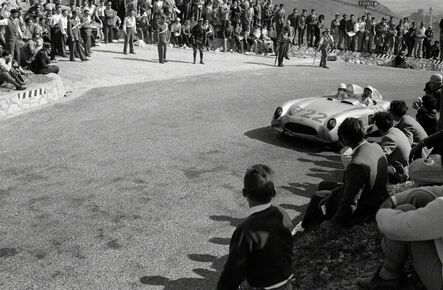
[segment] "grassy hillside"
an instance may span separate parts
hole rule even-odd
[[[317,15],[324,14],[326,18],[328,25],[333,18],[335,13],[343,14],[343,13],[356,15],[356,17],[363,15],[366,9],[357,5],[357,0],[274,0],[273,3],[278,4],[282,3],[285,4],[285,8],[287,15],[291,13],[293,8],[297,8],[300,13],[302,9],[307,9],[309,14],[310,9],[316,9]],[[396,15],[388,8],[382,5],[380,5],[374,8],[369,8],[368,11],[379,20],[383,16]]]

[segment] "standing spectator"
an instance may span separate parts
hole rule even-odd
[[[124,54],[127,54],[127,48],[129,43],[129,51],[131,54],[135,54],[133,45],[135,38],[135,34],[137,30],[136,23],[136,18],[135,16],[136,14],[134,10],[131,10],[125,18],[123,22],[123,30],[125,34],[124,46],[123,51]]]
[[[160,16],[160,22],[157,27],[157,32],[158,38],[157,36],[158,42],[158,49],[159,63],[163,64],[167,62],[166,57],[167,50],[168,36],[168,26],[165,21],[165,17],[163,16],[164,15]]]
[[[285,59],[289,60],[289,54],[290,46],[294,38],[295,33],[295,29],[293,28],[291,23],[290,20],[287,20],[287,25],[289,29],[289,33],[288,38],[289,36],[290,41],[285,43],[286,46],[285,51]]]
[[[60,17],[62,17],[62,10],[60,5],[56,5],[55,9],[55,13],[52,13],[48,20],[51,28],[50,37],[52,46],[51,53],[55,58],[56,53],[57,55],[61,55],[60,47],[61,47],[60,33],[60,29],[59,25]]]
[[[362,38],[363,38],[365,23],[363,20],[363,18],[357,18],[357,20],[354,26],[354,30],[355,36],[354,46],[353,46],[355,51],[361,51]]]
[[[192,28],[191,32],[193,39],[193,64],[196,64],[197,49],[199,51],[200,55],[200,64],[204,64],[203,59],[203,47],[205,43],[206,33],[206,32],[203,26],[203,20],[204,19],[200,18],[197,25]]]
[[[80,32],[81,38],[83,42],[84,46],[85,55],[86,57],[90,57],[91,51],[91,25],[92,21],[90,13],[90,10],[87,8],[85,8],[83,14],[83,15],[80,19],[81,23]]]
[[[265,4],[264,11],[264,22],[266,26],[271,27],[272,25],[273,15],[272,4],[271,2],[267,2],[267,4]]]
[[[89,59],[85,58],[83,48],[81,44],[80,37],[80,28],[79,28],[81,25],[79,17],[77,16],[77,12],[75,9],[72,11],[72,15],[70,18],[68,22],[68,30],[67,28],[68,34],[69,43],[70,57],[70,61],[75,61],[75,56],[79,54],[81,61],[86,61]]]
[[[334,40],[333,48],[339,48],[340,32],[340,22],[339,17],[340,19],[340,15],[339,13],[335,13],[335,18],[331,21],[330,26],[330,33]]]
[[[182,26],[182,31],[183,41],[186,49],[192,46],[192,42],[191,27],[190,20],[185,20],[185,22]]]
[[[376,22],[375,17],[371,17],[371,18],[368,22],[366,27],[368,35],[368,52],[373,53],[374,51],[375,44],[376,28],[377,23]]]
[[[228,258],[216,287],[217,290],[228,290],[237,289],[244,282],[247,289],[265,289],[292,290],[291,279],[293,275],[292,263],[293,245],[291,234],[292,224],[288,214],[281,208],[270,204],[276,193],[273,180],[273,172],[267,165],[254,165],[248,169],[244,177],[243,196],[247,199],[250,210],[250,216],[237,227],[231,238],[229,254]]]
[[[103,23],[104,29],[104,40],[106,44],[108,43],[112,43],[114,38],[114,34],[113,30],[115,23],[115,19],[117,15],[116,11],[111,8],[112,6],[112,2],[110,1],[108,2],[107,3],[106,8],[104,11],[104,19]]]
[[[340,21],[339,28],[339,32],[338,47],[336,48],[343,49],[347,49],[347,42],[345,41],[347,38],[346,29],[347,21],[347,14],[343,14],[342,18]]]
[[[333,38],[330,34],[330,33],[329,29],[325,29],[321,38],[319,41],[318,47],[317,51],[321,51],[321,58],[320,65],[318,66],[328,69],[327,64],[327,58],[330,47],[334,42]]]
[[[283,59],[286,54],[287,43],[290,42],[289,29],[289,27],[288,26],[284,26],[282,29],[282,30],[278,36],[277,43],[278,41],[278,65],[279,67],[283,67]]]
[[[325,23],[324,15],[322,15],[322,14],[318,16],[317,26],[316,24],[315,28],[315,32],[314,34],[315,38],[314,47],[318,47],[318,42],[319,44],[321,33],[321,31],[324,27]]]
[[[311,9],[311,14],[306,18],[307,26],[307,42],[309,47],[313,47],[314,45],[314,41],[316,30],[317,25],[318,23],[318,19],[316,15],[315,14],[315,9]]]
[[[417,29],[416,22],[412,22],[412,23],[408,31],[405,35],[405,39],[408,51],[407,56],[410,57],[412,56],[415,41],[418,28]]]
[[[354,29],[356,22],[353,14],[351,14],[349,19],[346,24],[345,43],[347,44],[346,49],[352,51],[354,51],[355,43],[355,34]]]
[[[242,11],[236,0],[234,0],[230,13],[231,13],[231,22],[232,26],[236,27],[241,24],[242,15]]]
[[[58,42],[59,40],[58,46],[59,52],[61,57],[66,57],[66,43],[68,39],[68,35],[67,31],[68,27],[68,12],[67,10],[63,10],[61,15],[59,19],[59,29]]]
[[[425,37],[423,41],[423,57],[427,59],[428,59],[432,56],[430,56],[430,51],[433,37],[433,33],[432,26],[429,26],[427,30],[426,28],[425,35]]]
[[[296,44],[295,40],[297,27],[298,25],[298,10],[295,8],[291,14],[287,17],[287,20],[290,21],[292,29],[293,28],[294,28],[293,39],[292,38],[291,43],[295,45]]]
[[[376,49],[376,53],[380,54],[384,53],[385,39],[388,27],[386,23],[386,19],[383,17],[380,22],[376,25],[375,29],[376,33],[375,40]]]
[[[238,53],[243,53],[244,49],[244,39],[243,35],[242,26],[241,25],[237,25],[237,26],[234,30],[234,34],[235,46]]]
[[[413,50],[413,54],[415,58],[420,58],[422,57],[422,53],[424,38],[426,37],[425,34],[426,30],[425,26],[423,22],[422,21],[419,29],[417,29],[415,36]]]
[[[228,50],[228,45],[229,43],[229,48],[233,49],[231,44],[230,41],[232,38],[233,33],[233,29],[231,25],[230,21],[226,21],[224,26],[223,29],[223,35],[222,33],[223,39],[223,52],[229,51]],[[209,35],[207,34],[206,34],[207,36]]]
[[[390,15],[390,19],[387,24],[387,28],[385,40],[385,47],[384,51],[389,54],[395,53],[394,52],[395,44],[395,40],[396,32],[395,25],[393,21],[393,17],[391,16]]]
[[[304,44],[304,37],[306,29],[306,23],[307,15],[306,17],[307,11],[304,9],[303,9],[301,14],[298,19],[298,26],[297,24],[298,30],[298,45],[301,46]],[[275,40],[274,43],[276,43]]]
[[[204,3],[204,0],[193,0],[192,3],[192,14],[195,20],[196,19],[200,19],[202,16],[203,7]],[[220,0],[222,1],[224,0]]]
[[[48,65],[51,63],[50,56],[51,44],[46,42],[45,42],[42,49],[40,49],[36,56],[31,64],[31,70],[36,74],[46,74],[53,73],[58,74],[59,70],[58,66],[52,65]]]
[[[440,60],[443,61],[443,20],[442,18],[439,24],[440,30]]]
[[[284,4],[280,4],[279,7],[280,8],[276,10],[274,14],[274,21],[276,25],[276,30],[277,34],[280,34],[281,31],[286,22],[286,14],[284,8]]]
[[[426,132],[420,124],[411,116],[407,115],[408,107],[404,101],[395,100],[391,102],[389,110],[392,114],[395,121],[398,122],[396,126],[398,128],[405,134],[409,141],[410,145],[416,144],[420,142],[428,136]]]
[[[20,26],[20,21],[18,17],[18,11],[15,9],[11,9],[10,17],[0,20],[0,26],[5,26],[5,36],[6,48],[11,54],[12,59],[16,59],[19,64],[21,60],[20,57],[20,53],[19,44],[22,37],[22,32]]]
[[[403,19],[400,19],[398,24],[395,29],[396,29],[395,45],[394,54],[399,54],[399,52],[403,50],[404,35],[405,31],[404,28]]]
[[[254,7],[254,25],[255,25],[261,28],[263,24],[262,20],[263,14],[263,7],[259,0],[256,0]]]
[[[408,180],[408,164],[411,147],[408,139],[401,130],[393,126],[394,120],[392,114],[389,112],[377,112],[374,116],[374,123],[380,131],[383,136],[380,145],[388,161],[388,172],[389,182],[393,184],[403,183]]]

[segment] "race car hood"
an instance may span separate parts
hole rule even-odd
[[[322,119],[324,121],[340,113],[350,110],[355,109],[360,107],[360,103],[358,99],[351,98],[343,100],[343,101],[333,97],[324,97],[320,98],[315,98],[303,99],[293,104],[288,111],[289,116],[295,115],[299,115],[303,116],[302,112],[322,113],[328,116]],[[298,111],[300,107],[304,111]]]

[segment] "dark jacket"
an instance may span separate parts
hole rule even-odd
[[[48,68],[49,67],[50,59],[44,49],[40,49],[37,53],[32,63],[31,64],[31,70],[36,74],[40,74],[42,69]]]
[[[396,127],[400,129],[407,137],[408,138],[411,145],[415,143],[415,144],[418,143],[427,137],[428,137],[428,135],[422,126],[412,117],[408,115],[404,115],[397,125]]]
[[[387,161],[381,148],[378,144],[366,142],[355,149],[350,164],[346,167],[344,175],[344,187],[338,209],[332,219],[333,222],[340,224],[348,223],[351,220],[356,220],[375,215],[380,205],[389,197],[387,189],[388,176],[387,175]]]

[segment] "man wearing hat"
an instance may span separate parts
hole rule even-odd
[[[39,50],[31,64],[31,70],[36,74],[45,74],[54,73],[58,74],[59,70],[58,66],[53,65],[49,65],[51,61],[50,59],[51,43],[47,42],[43,43],[43,48]]]
[[[330,31],[327,27],[323,33],[322,32],[322,37],[320,38],[319,45],[317,49],[317,51],[321,51],[321,56],[320,65],[318,66],[328,69],[327,64],[326,66],[328,53],[330,47],[334,42],[334,38],[330,35]]]
[[[203,46],[205,42],[206,38],[206,30],[203,26],[203,20],[204,19],[200,18],[197,25],[192,28],[191,33],[191,34],[193,38],[193,62],[195,65],[196,61],[197,50],[199,50],[200,56],[200,64],[204,64],[203,59]]]
[[[0,20],[0,26],[5,26],[5,35],[6,49],[11,52],[12,58],[16,59],[19,64],[20,62],[20,50],[19,43],[22,37],[22,32],[20,28],[20,21],[18,18],[18,12],[16,9],[12,9],[10,13],[10,17]]]
[[[92,20],[90,14],[89,8],[85,8],[84,11],[83,16],[79,18],[81,22],[80,34],[83,41],[85,53],[85,57],[89,57],[91,53],[91,26]]]

